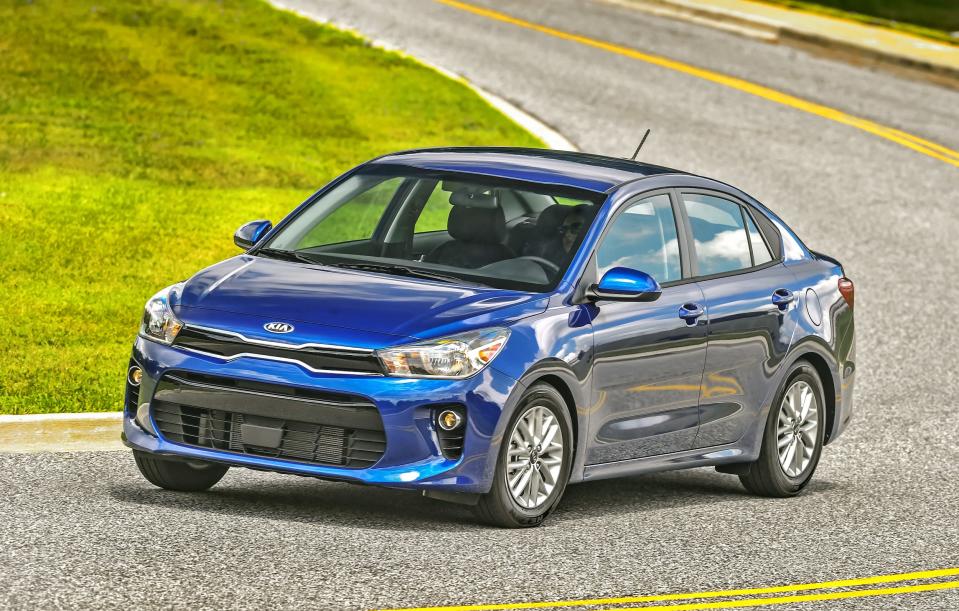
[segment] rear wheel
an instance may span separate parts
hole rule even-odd
[[[188,462],[161,458],[141,451],[134,450],[134,456],[137,467],[143,476],[154,485],[168,490],[193,492],[207,490],[218,482],[228,472],[229,466],[205,462]]]
[[[484,521],[501,527],[520,528],[538,526],[557,505],[564,491],[569,477],[573,452],[572,425],[564,399],[553,387],[545,384],[536,384],[526,392],[505,430],[505,438],[500,450],[491,491],[481,497],[476,507],[477,512]]]
[[[818,464],[823,444],[826,422],[822,384],[816,371],[809,363],[800,360],[787,375],[784,384],[770,410],[759,459],[750,466],[748,473],[739,476],[743,484],[749,491],[762,496],[785,497],[796,495],[808,484]]]

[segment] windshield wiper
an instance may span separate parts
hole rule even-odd
[[[331,266],[343,268],[385,273],[410,277],[438,280],[451,283],[485,286],[481,283],[473,281],[465,280],[457,276],[453,275],[394,264],[376,263],[332,263]]]
[[[313,264],[322,264],[321,262],[313,258],[299,252],[279,249],[265,248],[259,250],[256,254],[287,261],[295,261]]]

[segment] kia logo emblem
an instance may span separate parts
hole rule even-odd
[[[273,333],[282,334],[290,333],[294,330],[294,326],[288,323],[280,322],[271,322],[264,325],[264,329],[269,332]]]

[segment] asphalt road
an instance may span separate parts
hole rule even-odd
[[[319,17],[330,19],[458,73],[530,112],[588,151],[628,156],[646,127],[653,128],[642,159],[720,178],[744,189],[779,212],[813,248],[839,256],[857,285],[858,366],[857,415],[848,433],[828,448],[808,493],[786,501],[747,496],[735,478],[706,469],[589,483],[570,487],[562,505],[543,528],[519,532],[475,527],[467,510],[404,493],[234,469],[212,493],[195,495],[157,491],[139,477],[128,453],[0,456],[0,607],[359,608],[581,599],[811,582],[959,566],[959,332],[954,321],[959,294],[959,168],[860,130],[661,67],[471,14],[427,0],[382,1],[286,0]],[[555,0],[548,2],[497,2],[495,8],[527,20],[731,74],[959,149],[959,94],[693,25],[659,19],[614,4]],[[959,589],[887,597],[787,605],[789,609],[959,609]]]

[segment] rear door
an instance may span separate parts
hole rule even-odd
[[[612,267],[626,267],[643,271],[654,277],[663,287],[661,298],[651,302],[597,301],[593,322],[595,358],[592,373],[597,400],[589,420],[590,440],[586,464],[606,463],[692,449],[699,423],[698,403],[706,353],[706,327],[702,292],[696,283],[684,278],[678,239],[676,201],[669,193],[642,196],[625,204],[622,210],[610,223],[596,250],[596,279]]]
[[[781,263],[778,251],[758,228],[754,215],[762,214],[728,195],[713,192],[684,190],[681,194],[686,225],[692,271],[703,294],[707,313],[708,337],[704,376],[699,400],[700,412],[700,428],[695,447],[710,447],[739,441],[748,425],[754,422],[770,389],[770,380],[788,351],[792,339],[799,286],[793,274]]]

